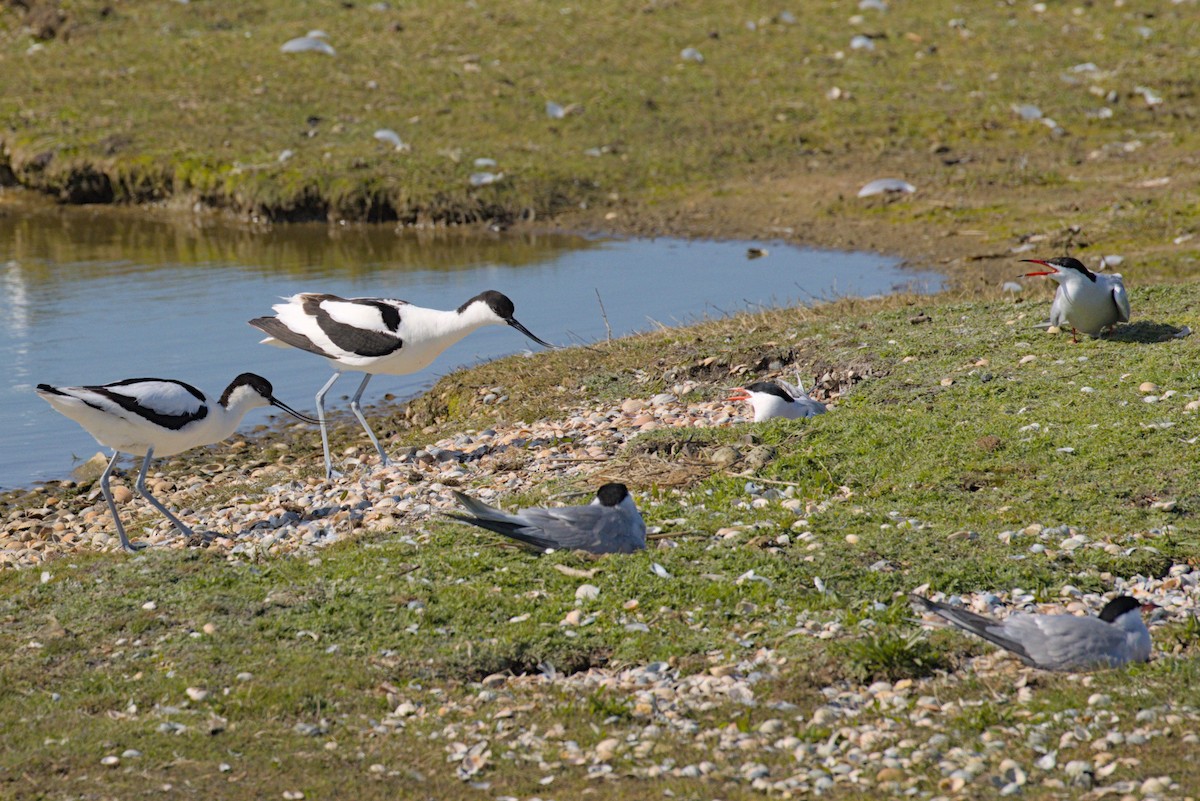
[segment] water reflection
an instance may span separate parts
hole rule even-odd
[[[231,265],[266,273],[316,277],[335,274],[351,278],[368,278],[381,272],[442,271],[459,270],[483,263],[520,267],[551,260],[561,252],[599,247],[599,243],[580,236],[549,234],[495,235],[440,229],[397,232],[389,226],[332,226],[321,224],[298,224],[261,229],[217,222],[202,224],[193,218],[149,219],[123,209],[64,208],[46,205],[5,205],[0,191],[0,253],[23,264],[31,280],[41,282],[74,280],[100,274],[110,277],[159,269],[165,265]]]

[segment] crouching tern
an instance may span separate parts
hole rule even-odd
[[[109,477],[121,452],[145,457],[134,488],[170,521],[182,535],[190,537],[193,532],[149,492],[145,485],[148,468],[154,456],[170,456],[195,447],[219,442],[232,435],[248,410],[271,405],[304,422],[316,422],[275,398],[271,383],[257,374],[243,373],[233,380],[218,399],[208,395],[191,385],[177,380],[154,378],[134,378],[96,386],[59,387],[43,384],[37,385],[37,393],[57,411],[78,423],[102,445],[113,448],[113,455],[100,479],[100,486],[124,550],[134,551],[135,547],[127,537],[110,490]]]
[[[1130,663],[1148,661],[1151,650],[1151,635],[1140,614],[1156,607],[1151,603],[1142,603],[1130,596],[1120,596],[1108,602],[1097,617],[1062,614],[1034,614],[1017,612],[1002,620],[987,617],[913,594],[910,598],[913,604],[958,628],[976,635],[1013,653],[1025,663],[1039,669],[1055,671],[1081,671],[1120,667]]]
[[[1050,314],[1050,325],[1056,327],[1071,325],[1073,341],[1077,341],[1077,330],[1096,337],[1119,322],[1128,322],[1130,318],[1129,300],[1120,273],[1100,274],[1091,272],[1079,260],[1069,257],[1058,257],[1047,260],[1028,259],[1022,261],[1043,266],[1046,270],[1025,273],[1025,277],[1046,276],[1058,283]]]
[[[810,397],[802,387],[790,384],[781,378],[775,382],[759,381],[744,387],[734,387],[728,401],[748,401],[754,410],[754,423],[777,418],[793,419],[810,417],[826,412],[826,405]]]
[[[646,548],[646,527],[632,497],[623,483],[608,483],[599,488],[594,499],[589,505],[552,508],[528,508],[511,515],[454,490],[454,495],[468,514],[447,513],[451,517],[490,530],[540,550],[584,550],[595,554],[630,553]]]

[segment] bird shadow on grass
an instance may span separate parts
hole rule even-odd
[[[1177,338],[1186,329],[1169,324],[1150,321],[1139,321],[1132,324],[1122,326],[1104,338],[1113,341],[1140,344],[1152,344],[1164,342]]]

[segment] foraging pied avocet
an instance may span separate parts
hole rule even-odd
[[[1027,273],[1026,277],[1047,276],[1058,283],[1050,314],[1050,325],[1056,327],[1066,323],[1072,327],[1072,340],[1077,341],[1077,330],[1097,338],[1104,329],[1113,327],[1119,322],[1128,322],[1130,318],[1129,300],[1120,273],[1092,273],[1079,260],[1069,257],[1058,257],[1047,260],[1026,259],[1021,261],[1041,265],[1049,269]]]
[[[120,452],[145,457],[135,486],[136,491],[167,517],[184,536],[192,536],[191,530],[149,493],[145,486],[147,471],[153,456],[170,456],[195,447],[219,442],[232,434],[248,411],[270,404],[305,422],[317,422],[297,412],[274,397],[271,383],[257,374],[245,373],[235,378],[215,402],[197,388],[181,381],[156,378],[134,378],[96,386],[58,387],[39,383],[37,393],[57,411],[77,422],[102,445],[112,448],[114,453],[100,479],[101,489],[108,505],[123,548],[127,551],[135,550],[126,535],[110,490],[109,478]]]
[[[496,291],[485,291],[463,303],[459,308],[447,311],[417,307],[403,300],[383,298],[343,298],[329,294],[301,293],[273,306],[275,316],[252,319],[249,324],[270,335],[261,342],[282,347],[291,346],[328,358],[335,373],[316,395],[327,477],[334,476],[323,407],[325,395],[344,371],[360,371],[366,374],[351,400],[351,408],[386,466],[387,456],[360,409],[359,401],[373,374],[399,375],[413,373],[426,367],[447,348],[482,326],[503,324],[511,326],[542,346],[554,347],[534,335],[514,318],[514,305],[508,297]]]

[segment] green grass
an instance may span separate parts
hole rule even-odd
[[[245,8],[206,3],[112,3],[83,0],[36,5],[61,8],[66,22],[39,41],[21,3],[0,7],[0,68],[9,80],[0,107],[0,175],[69,202],[200,202],[259,219],[398,220],[413,224],[544,218],[584,207],[616,210],[615,227],[721,228],[729,218],[742,233],[786,228],[830,244],[903,245],[910,253],[940,246],[903,237],[974,231],[979,238],[950,245],[955,258],[1000,252],[1019,239],[1037,234],[1049,249],[1099,247],[1141,257],[1126,270],[1154,277],[1185,275],[1195,263],[1193,246],[1172,240],[1193,230],[1192,183],[1184,169],[1200,146],[1193,119],[1198,73],[1189,52],[1200,25],[1186,3],[1145,12],[1113,3],[972,6],[940,0],[857,14],[852,3],[807,4],[789,25],[777,4],[705,0],[693,3],[604,1],[551,7],[534,1],[446,5],[436,0],[413,0],[380,10],[367,3],[269,1]],[[904,203],[863,203],[852,197],[861,183],[890,173],[909,178],[921,193]],[[327,31],[338,55],[282,54],[280,44],[315,27]],[[494,158],[505,178],[492,186],[470,187],[468,179],[480,157]],[[1011,111],[1022,102],[1036,104],[1068,132],[1064,137]],[[394,128],[413,150],[400,154],[371,136],[378,127]],[[545,113],[548,99],[579,110],[557,121]],[[849,49],[853,33],[872,35],[875,52]],[[690,45],[704,53],[704,63],[684,62],[679,52]],[[1137,86],[1151,87],[1164,101],[1148,107]],[[1097,62],[1097,74],[1070,71],[1084,62]],[[689,223],[686,208],[699,206],[702,216]],[[1141,184],[1168,175],[1167,185]]]
[[[652,472],[630,478],[649,523],[665,525],[677,547],[597,560],[564,553],[540,558],[497,546],[494,538],[437,518],[334,546],[315,558],[277,558],[238,564],[205,552],[85,555],[56,560],[44,569],[0,573],[0,707],[6,745],[0,768],[8,796],[58,798],[81,792],[118,796],[165,784],[229,798],[276,796],[289,789],[324,798],[351,781],[368,797],[460,794],[441,731],[489,731],[496,708],[478,700],[479,681],[493,673],[566,672],[667,661],[689,675],[750,658],[762,647],[786,662],[756,687],[757,705],[718,704],[692,718],[699,727],[750,731],[779,716],[800,741],[821,742],[830,735],[806,721],[829,684],[930,677],[990,648],[956,633],[917,634],[902,595],[922,583],[947,592],[1023,588],[1051,601],[1063,584],[1104,591],[1115,576],[1157,575],[1198,551],[1194,415],[1183,406],[1197,396],[1193,338],[1140,341],[1197,321],[1200,286],[1133,287],[1135,325],[1107,341],[1070,342],[1033,329],[1047,302],[920,302],[933,321],[914,326],[904,298],[769,312],[604,343],[597,352],[566,351],[498,362],[446,377],[416,408],[436,429],[402,436],[417,442],[447,431],[551,413],[545,397],[646,397],[671,386],[663,374],[700,376],[699,396],[714,396],[730,367],[786,352],[806,375],[849,364],[865,375],[826,416],[685,434],[659,431],[633,441],[608,468],[701,456],[750,432],[776,456],[750,478],[782,481],[809,508],[803,519],[776,504],[752,509],[744,477],[703,470],[679,490],[656,486]],[[955,737],[1000,736],[1018,721],[1044,721],[1053,740],[1076,724],[1056,712],[1086,707],[1091,693],[1107,692],[1122,717],[1149,706],[1199,704],[1194,621],[1155,630],[1160,656],[1151,665],[1093,676],[1087,687],[1055,675],[1036,678],[1032,703],[1015,707],[990,680],[931,681],[920,691],[965,704],[949,725]],[[648,711],[628,692],[502,689],[517,732],[563,724],[563,737],[586,747],[646,726]],[[497,794],[536,795],[542,773],[521,767],[519,746],[493,731],[493,757],[480,776]],[[1156,738],[1131,750],[1143,763],[1120,774],[1200,780],[1194,765],[1169,761],[1175,742]],[[587,626],[560,626],[582,581],[554,569],[554,564],[594,571],[600,598],[585,603]],[[727,768],[741,763],[683,737],[661,741],[654,753],[682,764],[710,759]],[[1115,548],[1063,550],[1061,534],[999,536],[1032,524],[1067,527]],[[405,699],[425,710],[390,735],[373,726]],[[554,769],[556,795],[593,786],[583,766]],[[656,797],[659,786],[632,773],[612,787],[618,798]],[[504,407],[482,406],[468,388],[501,383],[511,395]],[[319,469],[319,450],[311,437],[293,446],[300,471]],[[805,621],[842,624],[842,634],[826,641],[803,634]],[[1180,393],[1154,405],[1141,401],[1143,380]],[[130,747],[144,753],[111,770],[98,761]],[[786,777],[791,756],[758,755]],[[747,784],[723,783],[726,798],[752,792]],[[1058,759],[1092,758],[1085,742]],[[699,785],[674,777],[668,786],[692,794]],[[710,536],[725,525],[745,529],[729,539]],[[864,719],[905,720],[874,707]],[[1026,765],[1039,755],[1021,746],[1014,757]],[[203,701],[188,700],[188,687],[210,691]],[[1177,501],[1172,512],[1153,507],[1156,498]],[[656,561],[673,576],[665,581],[650,569]],[[644,767],[645,759],[625,756],[619,764]],[[782,716],[769,702],[796,704]]]

